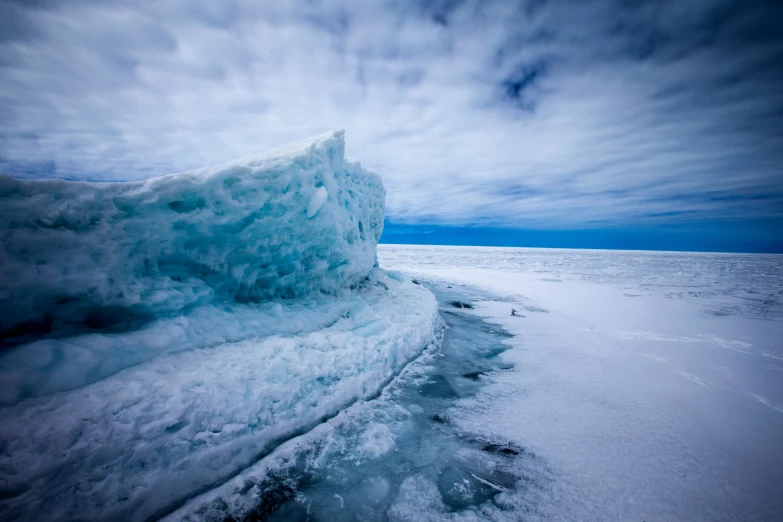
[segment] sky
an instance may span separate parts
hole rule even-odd
[[[411,242],[783,252],[783,30],[783,3],[776,0],[572,0],[422,1],[322,0],[229,2],[68,0],[0,0],[0,171],[17,177],[110,180],[140,179],[220,163],[334,129],[346,129],[347,155],[381,176],[388,191],[385,242]]]

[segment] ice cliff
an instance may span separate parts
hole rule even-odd
[[[130,318],[170,314],[218,299],[257,301],[275,297],[298,297],[314,291],[334,293],[353,286],[366,277],[375,261],[375,248],[383,227],[385,191],[379,177],[344,159],[344,133],[334,132],[262,155],[251,156],[224,165],[132,183],[92,183],[51,180],[22,181],[0,176],[0,331],[5,339],[60,330],[75,325],[105,329]]]
[[[94,183],[0,178],[0,323],[3,334],[0,359],[0,517],[5,520],[144,520],[161,517],[196,495],[222,483],[262,457],[280,442],[304,431],[356,401],[373,396],[427,345],[438,341],[440,326],[436,301],[426,289],[376,267],[376,246],[382,230],[385,192],[379,177],[344,159],[344,134],[336,132],[265,154],[241,159],[226,165],[134,183]]]

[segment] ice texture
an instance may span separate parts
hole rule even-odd
[[[436,300],[424,287],[393,279],[380,269],[373,269],[368,280],[347,299],[334,298],[326,304],[343,312],[331,326],[290,336],[267,336],[164,355],[124,370],[88,386],[0,410],[5,421],[0,425],[0,469],[4,469],[0,490],[14,492],[1,502],[11,519],[79,520],[92,519],[143,520],[163,515],[195,494],[219,484],[260,458],[282,440],[309,428],[358,400],[374,395],[408,362],[434,341],[439,319]],[[281,321],[297,321],[298,313],[276,316]]]
[[[335,132],[264,155],[249,157],[227,165],[135,183],[99,183],[0,179],[0,324],[4,333],[0,361],[0,513],[2,520],[148,520],[162,517],[194,496],[226,482],[289,438],[307,431],[355,403],[375,395],[416,356],[439,339],[441,325],[434,296],[422,286],[376,267],[376,247],[383,225],[385,191],[379,177],[344,159],[343,132]],[[388,434],[381,430],[365,445],[376,453],[389,446]]]
[[[449,413],[460,401],[475,395],[495,372],[508,370],[501,356],[509,347],[503,343],[510,337],[503,330],[474,317],[471,310],[456,310],[451,303],[456,298],[468,303],[489,296],[425,283],[441,303],[441,315],[447,326],[441,343],[412,362],[374,400],[357,403],[315,429],[276,448],[274,452],[224,484],[188,501],[183,507],[162,520],[166,522],[214,522],[224,520],[265,520],[272,522],[307,520],[520,520],[520,512],[505,511],[503,506],[516,482],[524,484],[525,500],[549,487],[544,464],[518,448],[517,452],[497,440],[476,439],[470,432],[455,429]],[[411,479],[417,486],[412,489],[425,494],[434,502],[423,505],[409,496]],[[480,378],[470,376],[476,371]]]
[[[344,132],[338,131],[260,155],[250,156],[223,165],[136,182],[124,183],[96,183],[55,180],[18,180],[0,175],[0,336],[11,338],[61,329],[75,325],[102,329],[132,318],[172,314],[219,299],[251,302],[276,297],[297,297],[316,291],[335,293],[361,282],[375,263],[375,249],[383,227],[385,190],[379,177],[344,159]]]

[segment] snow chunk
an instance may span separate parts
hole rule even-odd
[[[223,165],[131,183],[97,183],[56,180],[18,180],[0,175],[0,337],[20,339],[74,326],[104,329],[131,319],[172,314],[217,300],[251,302],[273,298],[302,296],[315,291],[335,294],[362,281],[376,262],[375,249],[383,227],[385,190],[379,177],[344,159],[344,132],[338,131],[261,155],[250,156]]]

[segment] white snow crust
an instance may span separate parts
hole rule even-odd
[[[447,415],[463,433],[489,440],[507,441],[530,451],[545,463],[556,482],[535,494],[535,475],[508,498],[508,519],[541,520],[780,520],[783,508],[779,490],[783,479],[783,343],[783,257],[776,255],[383,245],[377,249],[381,267],[402,270],[423,281],[437,280],[467,291],[476,287],[497,297],[473,303],[475,309],[464,311],[499,325],[512,335],[502,356],[510,370],[487,375],[486,385],[476,396],[460,399]],[[413,476],[400,487],[398,503],[389,515],[391,520],[470,520],[443,510],[435,485]],[[504,520],[507,514],[494,512],[475,519]]]
[[[361,282],[375,263],[375,248],[383,227],[385,190],[379,177],[344,159],[344,132],[339,131],[260,155],[246,157],[223,165],[131,183],[97,183],[56,180],[19,180],[0,175],[0,334],[9,337],[59,328],[71,324],[102,327],[136,316],[147,317],[172,314],[219,299],[251,302],[277,297],[298,297],[314,291],[334,293]]]

